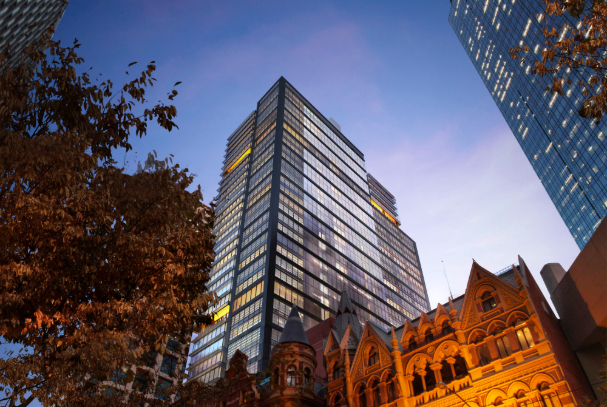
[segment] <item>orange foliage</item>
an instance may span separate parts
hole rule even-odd
[[[129,137],[145,135],[150,120],[171,132],[177,108],[160,103],[147,108],[145,89],[153,84],[154,63],[150,63],[140,75],[114,92],[112,81],[96,82],[78,67],[84,62],[76,53],[79,44],[64,48],[47,35],[27,50],[31,62],[5,71],[0,77],[0,333],[2,341],[21,345],[25,350],[0,360],[0,405],[29,405],[35,397],[45,406],[115,405],[116,401],[102,389],[117,371],[130,370],[150,348],[164,354],[168,334],[186,344],[192,329],[213,321],[207,310],[216,297],[206,289],[213,256],[213,208],[203,205],[200,187],[190,192],[193,175],[166,160],[157,170],[129,174],[112,159],[113,148],[130,150]],[[178,383],[177,388],[185,401],[192,390],[204,395],[212,390],[199,384],[189,389]],[[154,406],[169,403],[147,395]],[[173,89],[168,98],[172,100],[178,93]],[[141,115],[133,112],[141,106]]]
[[[562,95],[564,86],[573,84],[580,87],[585,98],[582,102],[578,112],[582,117],[599,122],[607,111],[607,61],[605,57],[607,50],[607,3],[603,0],[543,0],[546,5],[546,18],[542,19],[544,26],[542,33],[545,39],[545,47],[541,53],[541,59],[532,60],[528,45],[509,49],[512,59],[521,59],[522,64],[528,57],[533,65],[532,72],[541,76],[549,76],[549,85],[544,84],[545,90]],[[567,24],[557,29],[554,17],[567,16],[569,20],[575,22],[574,26]]]

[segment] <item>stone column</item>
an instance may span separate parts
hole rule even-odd
[[[480,357],[478,353],[478,351],[475,346],[471,346],[470,348],[469,346],[470,362],[471,360],[470,366],[473,368],[480,366]]]
[[[369,389],[364,390],[365,395],[367,404],[367,407],[371,407],[371,406],[375,407],[373,403],[373,396],[372,394],[373,390],[368,388]]]
[[[427,391],[425,377],[426,373],[425,370],[418,370],[415,372],[421,376],[424,392]]]
[[[350,363],[349,354],[347,349],[345,349],[344,352],[345,353],[344,358],[344,376],[346,384],[346,398],[348,401],[349,406],[354,406],[354,399],[353,386],[351,378]]]
[[[405,390],[402,395],[406,398],[408,398],[413,397],[414,393],[413,391],[412,384],[414,377],[413,375],[406,375],[408,376],[404,376],[405,386],[403,386],[403,390]]]
[[[449,357],[445,359],[449,364],[452,372],[453,378],[457,377],[456,376],[456,374],[454,366],[455,362],[456,362],[454,358],[453,357]]]
[[[442,382],[442,376],[440,371],[442,367],[443,366],[439,363],[434,363],[436,364],[430,365],[430,367],[433,371],[435,376],[436,383]]]
[[[398,342],[395,332],[393,327],[391,327],[391,340],[392,350],[391,354],[394,365],[396,370],[395,381],[400,388],[400,394],[405,397],[410,397],[411,393],[410,389],[410,385],[406,382],[403,368],[402,363],[401,353],[399,349]],[[397,406],[402,407],[404,406],[404,401],[397,402]],[[397,397],[396,393],[394,397]]]
[[[508,338],[513,353],[520,351],[521,349],[519,341],[515,331],[513,327],[508,327],[505,331],[506,335]]]
[[[489,350],[490,356],[492,360],[495,360],[500,358],[499,350],[495,341],[495,337],[491,335],[486,338],[486,340],[487,346]]]
[[[470,351],[470,346],[465,344],[460,344],[460,348],[461,350],[462,356],[466,361],[469,367],[473,369],[474,364],[472,359],[472,355]]]
[[[387,385],[385,382],[378,383],[380,394],[381,405],[385,404],[388,402]]]

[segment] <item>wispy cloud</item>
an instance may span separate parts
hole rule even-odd
[[[445,263],[454,294],[463,293],[473,258],[483,266],[494,272],[516,262],[519,254],[524,258],[537,279],[541,280],[539,272],[543,265],[550,262],[559,262],[567,269],[579,252],[560,217],[508,128],[500,125],[489,132],[476,144],[463,148],[457,146],[456,128],[415,139],[406,137],[391,151],[377,149],[368,151],[366,160],[371,171],[397,198],[403,228],[417,243],[432,304],[445,300],[449,294],[443,274],[441,260]]]

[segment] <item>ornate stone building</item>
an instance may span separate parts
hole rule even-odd
[[[328,337],[324,352],[328,381],[326,406],[372,407],[385,406],[412,407],[422,405],[430,407],[462,406],[473,407],[563,407],[579,405],[584,396],[592,397],[592,391],[575,355],[569,345],[560,325],[523,261],[519,257],[519,264],[497,275],[488,271],[474,261],[465,294],[444,304],[418,318],[388,332],[370,321],[363,327],[355,314],[353,305],[347,293],[343,293],[333,328]]]
[[[315,386],[314,375],[317,366],[316,351],[309,343],[296,307],[294,306],[291,311],[280,338],[278,342],[271,351],[268,371],[257,374],[250,374],[247,370],[247,356],[238,349],[230,360],[229,367],[226,372],[226,378],[230,381],[230,385],[222,397],[221,407],[252,406],[282,406],[291,407],[298,406],[325,407],[324,391]]]

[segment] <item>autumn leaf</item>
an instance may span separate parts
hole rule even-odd
[[[146,100],[146,84],[139,77],[117,87],[112,81],[94,82],[100,76],[78,68],[85,61],[77,55],[78,41],[68,48],[52,40],[49,32],[25,51],[33,64],[23,63],[0,74],[0,242],[0,334],[4,341],[20,345],[24,350],[0,360],[0,393],[8,406],[27,406],[36,398],[45,406],[114,406],[121,403],[163,406],[171,403],[170,396],[163,400],[134,392],[126,394],[126,385],[144,376],[155,381],[161,363],[144,363],[144,358],[152,349],[176,357],[176,378],[185,362],[192,330],[211,323],[210,308],[215,298],[206,291],[213,258],[214,209],[204,204],[200,188],[192,188],[193,175],[154,152],[154,161],[164,165],[132,174],[116,166],[114,153],[131,150],[130,138],[146,136],[150,119],[168,131],[175,127],[176,107],[159,102],[151,107]],[[216,397],[219,388],[174,379],[165,391],[187,397]],[[166,340],[173,340],[181,345],[168,352]],[[149,76],[156,68],[149,64],[141,76]],[[0,65],[9,57],[0,54]],[[134,113],[140,106],[145,114]]]

